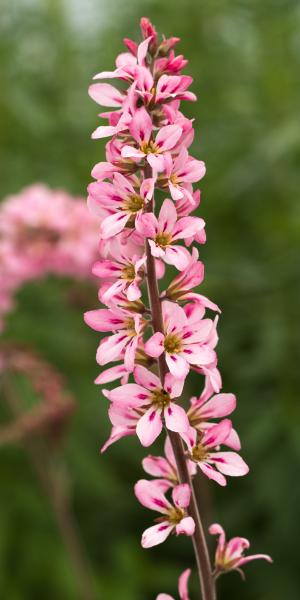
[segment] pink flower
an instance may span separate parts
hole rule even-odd
[[[219,423],[211,427],[199,436],[197,430],[191,427],[188,434],[183,433],[182,436],[187,445],[189,453],[189,458],[195,462],[203,473],[209,478],[214,480],[222,486],[226,485],[226,479],[223,475],[236,476],[242,476],[247,474],[249,469],[245,462],[236,452],[218,451],[218,447],[222,444],[225,444],[231,431],[232,425],[230,419],[224,419]]]
[[[156,479],[160,484],[164,490],[166,490],[180,483],[175,458],[169,437],[167,435],[164,447],[164,451],[165,457],[149,455],[143,459],[142,464],[144,471],[148,474],[159,479]],[[197,468],[195,462],[187,460],[187,462],[190,474],[195,476]]]
[[[139,480],[135,486],[135,494],[140,503],[147,508],[157,511],[164,515],[158,524],[151,527],[144,531],[141,541],[143,548],[149,548],[157,545],[165,541],[173,530],[177,535],[182,534],[192,536],[195,529],[195,524],[193,518],[189,517],[186,510],[190,504],[191,491],[188,484],[182,484],[173,488],[172,493],[173,505],[168,501],[160,487],[155,481]]]
[[[124,362],[125,366],[128,371],[133,371],[135,356],[139,340],[141,336],[146,323],[139,314],[133,314],[114,307],[109,309],[98,309],[89,311],[84,314],[84,321],[93,329],[100,332],[117,331],[117,333],[103,339],[100,343],[98,348],[96,357],[98,364],[103,365],[121,358],[124,351]]]
[[[185,377],[189,371],[190,365],[202,365],[209,364],[215,359],[215,354],[213,348],[215,327],[212,319],[202,319],[202,312],[199,319],[195,308],[189,319],[187,315],[189,309],[189,305],[184,309],[172,302],[165,301],[162,303],[164,326],[164,333],[155,333],[145,344],[145,350],[148,355],[156,358],[164,353],[170,372],[176,377]]]
[[[122,156],[125,158],[131,158],[139,161],[145,157],[155,171],[163,170],[164,166],[164,160],[163,153],[173,148],[179,139],[182,133],[182,128],[177,125],[167,125],[160,128],[154,140],[152,137],[153,127],[151,117],[144,107],[140,107],[135,113],[130,123],[129,128],[130,133],[136,143],[134,146],[126,145],[122,148]]]
[[[91,211],[102,218],[100,229],[100,234],[102,239],[107,239],[113,237],[122,231],[126,226],[135,224],[136,217],[142,212],[146,203],[152,195],[153,185],[153,180],[149,179],[144,180],[141,185],[139,191],[133,187],[132,183],[120,173],[115,173],[113,179],[113,183],[103,182],[93,182],[88,187],[89,196],[88,203]]]
[[[183,146],[178,155],[173,159],[171,153],[166,153],[164,157],[164,175],[161,175],[162,180],[166,176],[169,189],[174,202],[187,196],[193,206],[192,188],[190,184],[199,181],[204,176],[206,171],[204,162],[195,159],[189,156],[187,149]]]
[[[188,569],[183,572],[179,578],[178,585],[178,589],[180,600],[189,600],[188,585],[188,581],[191,573],[191,569]],[[162,593],[158,595],[156,600],[174,600],[174,598],[168,594]]]
[[[236,537],[227,542],[226,541],[224,529],[219,524],[215,523],[209,527],[209,532],[210,534],[219,536],[219,538],[215,556],[215,575],[216,577],[223,573],[235,570],[237,570],[244,580],[244,574],[240,567],[241,567],[251,561],[258,559],[264,559],[271,563],[273,562],[271,557],[269,555],[261,554],[252,555],[248,556],[244,556],[244,551],[250,547],[250,543],[246,538]]]
[[[204,266],[202,262],[198,260],[199,254],[197,249],[193,247],[192,256],[189,254],[189,262],[186,268],[179,273],[172,281],[165,292],[161,294],[162,299],[165,297],[174,301],[184,301],[191,300],[203,306],[203,315],[206,308],[219,312],[221,312],[218,306],[203,295],[198,293],[192,292],[190,290],[201,284],[204,278]]]
[[[134,371],[134,376],[136,383],[127,384],[105,393],[114,406],[115,404],[119,415],[118,406],[126,408],[126,412],[135,413],[136,417],[136,432],[143,446],[148,446],[152,444],[161,432],[164,421],[167,428],[180,433],[187,431],[189,424],[186,413],[182,407],[171,400],[181,395],[184,381],[176,379],[169,372],[165,378],[164,387],[162,388],[159,378],[147,369],[141,366],[137,366]],[[134,415],[130,414],[131,422],[134,418]]]
[[[212,419],[226,417],[234,411],[236,407],[236,397],[232,394],[220,393],[222,394],[217,394],[208,399],[194,398],[191,399],[191,405],[189,409],[188,414],[190,425],[196,429],[200,434],[208,430],[216,424],[209,421]],[[236,431],[232,427],[227,439],[223,443],[223,444],[235,450],[239,451],[241,447],[240,439]]]
[[[161,207],[158,218],[152,213],[145,213],[140,216],[136,223],[137,230],[148,238],[148,242],[150,246],[152,255],[163,260],[168,264],[174,265],[180,271],[184,270],[190,262],[190,255],[186,248],[173,243],[179,240],[194,234],[205,226],[203,219],[196,217],[184,217],[178,220],[175,206],[171,200],[165,199]]]
[[[141,297],[140,285],[144,276],[144,270],[146,258],[142,248],[128,240],[124,242],[118,237],[112,239],[109,248],[109,254],[112,259],[104,259],[95,263],[92,270],[93,274],[102,279],[110,282],[110,286],[106,290],[103,295],[103,301],[106,303],[117,294],[121,292],[125,293],[129,301],[134,301]]]

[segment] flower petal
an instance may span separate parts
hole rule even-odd
[[[115,402],[131,406],[142,406],[149,403],[150,394],[145,388],[139,385],[132,383],[117,387],[109,392],[109,399],[113,402]]]
[[[189,367],[187,361],[182,357],[178,354],[172,354],[166,353],[166,361],[170,371],[175,377],[181,378],[185,378],[187,374],[189,371]]]
[[[202,463],[198,463],[198,465],[202,472],[209,478],[215,481],[220,485],[223,487],[227,485],[227,483],[226,479],[222,474],[215,470],[212,466],[207,463],[206,463],[200,462]]]
[[[140,503],[145,507],[163,514],[166,514],[171,507],[170,502],[166,498],[159,485],[155,481],[151,481],[144,479],[138,481],[135,485],[134,490],[136,496]]]
[[[188,536],[192,536],[194,534],[195,528],[195,523],[193,518],[191,517],[184,517],[176,527],[176,533],[177,535],[182,534],[184,534]]]
[[[159,377],[141,365],[137,365],[134,370],[134,376],[136,383],[144,387],[148,390],[152,391],[158,388],[161,388],[161,385]]]
[[[140,107],[135,113],[133,117],[129,126],[129,130],[132,136],[138,143],[140,145],[145,142],[147,143],[149,141],[152,131],[152,121],[150,115],[144,107]]]
[[[235,476],[242,476],[246,475],[249,471],[249,467],[245,462],[240,456],[240,455],[234,452],[217,452],[211,455],[211,459],[220,472],[226,475]]]
[[[176,432],[186,432],[189,427],[189,421],[186,413],[184,408],[174,403],[170,403],[164,410],[164,416],[167,429]]]
[[[138,437],[141,443],[145,447],[150,446],[160,434],[163,426],[161,416],[161,411],[150,407],[146,412],[139,420],[137,424],[136,431]]]
[[[179,583],[178,588],[180,599],[181,600],[189,600],[188,587],[188,581],[191,573],[191,569],[186,569],[181,575],[179,578]]]
[[[160,544],[164,542],[171,532],[173,528],[173,525],[171,525],[166,521],[158,524],[151,527],[144,531],[141,543],[143,548],[149,548]]]
[[[150,339],[145,342],[144,348],[146,353],[150,356],[156,358],[160,356],[163,353],[164,349],[164,336],[162,333],[158,332],[156,333],[150,337]]]
[[[174,503],[177,508],[185,508],[189,506],[191,495],[191,489],[189,485],[187,484],[182,484],[175,486],[172,493],[172,498]]]
[[[111,85],[106,83],[98,83],[90,85],[88,92],[90,96],[94,101],[103,106],[108,107],[120,107],[123,103],[125,97],[118,89]]]

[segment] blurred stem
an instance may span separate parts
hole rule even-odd
[[[95,600],[96,596],[93,589],[91,570],[87,560],[86,554],[83,548],[75,520],[71,509],[69,496],[64,485],[58,470],[51,465],[51,456],[49,457],[49,450],[42,444],[38,444],[36,440],[32,440],[27,437],[22,442],[38,478],[40,484],[52,507],[56,522],[67,552],[77,584],[79,597],[83,600]],[[20,400],[17,395],[7,376],[3,376],[2,383],[7,403],[14,417],[19,418],[23,413]]]
[[[202,600],[216,600],[216,595],[215,586],[211,571],[211,565],[205,536],[197,504],[194,487],[189,473],[183,445],[180,435],[172,431],[168,431],[169,436],[175,457],[178,472],[181,483],[187,483],[191,489],[191,499],[189,507],[189,514],[194,519],[195,525],[195,532],[193,536],[193,545],[196,558],[202,596]],[[162,310],[159,295],[155,265],[155,260],[152,255],[148,240],[146,240],[147,268],[147,276],[149,300],[152,314],[152,325],[154,332],[163,332],[163,325]],[[163,353],[158,359],[159,373],[162,386],[164,385],[164,379],[168,370],[164,355]],[[147,207],[149,211],[153,210],[153,199]]]

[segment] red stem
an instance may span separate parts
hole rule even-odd
[[[216,600],[216,592],[211,567],[209,555],[204,532],[199,512],[192,481],[188,469],[181,437],[175,432],[168,431],[169,436],[175,457],[180,482],[189,484],[192,492],[189,508],[189,515],[194,519],[195,525],[195,532],[193,536],[193,545],[196,558],[202,596],[202,600]],[[155,261],[152,255],[148,241],[146,241],[147,265],[147,275],[149,299],[152,316],[152,325],[154,332],[163,332],[163,324],[161,304],[159,296],[155,266]],[[165,374],[169,371],[163,353],[158,359],[158,364],[161,383],[163,386]],[[147,207],[148,211],[153,209],[153,201]]]

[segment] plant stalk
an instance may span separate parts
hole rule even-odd
[[[195,525],[195,532],[193,536],[193,545],[196,558],[201,591],[202,600],[216,600],[216,595],[215,584],[213,579],[209,555],[204,532],[197,503],[193,484],[189,473],[183,445],[180,435],[172,431],[168,431],[169,436],[175,457],[179,478],[181,483],[187,483],[191,489],[191,498],[189,508],[189,515],[194,519]],[[147,276],[149,300],[152,317],[152,325],[154,332],[163,332],[163,322],[161,304],[159,296],[155,266],[155,260],[152,255],[148,240],[146,240],[147,268]],[[168,370],[164,355],[163,353],[158,359],[158,363],[160,379],[163,387],[164,382],[164,378]],[[150,211],[153,207],[153,201],[151,201],[151,206]]]

